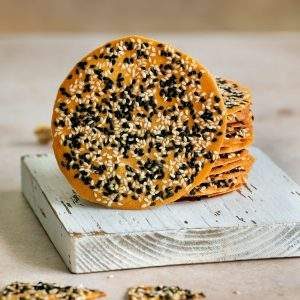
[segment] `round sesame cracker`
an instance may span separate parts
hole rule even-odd
[[[252,124],[249,126],[248,126],[240,128],[236,127],[234,130],[230,131],[226,130],[226,136],[223,142],[222,147],[228,147],[240,144],[242,144],[248,141],[248,140],[252,140],[253,142],[254,136],[253,128]]]
[[[249,173],[255,160],[253,156],[248,152],[245,156],[238,161],[232,162],[225,165],[217,167],[212,170],[209,177],[203,182],[198,186],[191,190],[187,197],[200,197],[205,195],[210,196],[217,194],[221,194],[223,191],[227,193],[227,190],[230,191],[232,187],[242,183]]]
[[[204,198],[209,198],[226,194],[242,188],[243,186],[246,182],[247,178],[247,174],[239,176],[238,176],[231,179],[222,180],[218,181],[218,180],[211,182],[204,182],[203,185],[203,190],[194,195],[189,195],[179,200],[180,201],[196,201],[201,200]]]
[[[172,202],[187,194],[193,187],[199,185],[208,175],[219,152],[224,137],[226,125],[226,108],[214,78],[205,67],[195,60],[170,46],[148,38],[132,36],[115,40],[97,48],[78,62],[61,85],[55,102],[52,119],[53,147],[59,167],[71,185],[83,199],[113,208],[128,209],[141,209],[151,206],[158,206]]]
[[[229,153],[247,148],[253,143],[254,137],[253,119],[252,106],[252,98],[251,94],[250,89],[246,87],[237,81],[228,79],[223,77],[217,77],[216,80],[224,101],[227,111],[227,121],[226,134],[221,148],[219,153]]]
[[[247,181],[247,175],[242,175],[230,180],[225,180],[225,183],[223,187],[219,187],[216,189],[213,187],[211,187],[202,192],[199,196],[195,196],[188,199],[186,200],[199,200],[203,198],[209,198],[219,196],[233,192],[240,189],[244,186]]]
[[[254,159],[252,155],[248,152],[246,153],[236,161],[225,163],[224,161],[224,165],[215,167],[212,170],[210,174],[210,176],[226,174],[227,172],[232,173],[234,172],[231,170],[237,170],[235,169],[240,167],[244,168],[247,171],[249,171],[254,161]]]
[[[237,112],[242,111],[250,107],[252,103],[252,98],[251,94],[250,89],[245,86],[234,80],[227,79],[222,77],[216,77],[217,84],[219,88],[223,98],[225,104],[227,109],[227,115],[229,116]]]
[[[237,144],[231,145],[228,147],[224,147],[222,146],[220,150],[220,154],[228,154],[234,152],[240,151],[245,149],[249,147],[253,144],[253,138],[248,138],[244,140],[243,141],[243,142]]]

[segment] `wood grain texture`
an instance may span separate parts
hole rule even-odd
[[[52,155],[25,156],[22,160],[22,187],[23,193],[71,272],[78,273],[168,265],[281,257],[300,256],[300,188],[260,150],[255,148],[251,150],[257,159],[246,187],[239,191],[222,196],[200,201],[176,203],[167,206],[140,211],[111,210],[82,201],[71,188],[59,171]]]

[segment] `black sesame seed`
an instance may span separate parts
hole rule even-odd
[[[204,120],[209,120],[213,121],[213,116],[212,112],[207,109],[205,109],[205,111],[199,116]]]
[[[81,69],[84,70],[87,64],[87,62],[82,61],[78,63],[77,62],[77,66]]]

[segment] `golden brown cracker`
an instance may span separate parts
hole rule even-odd
[[[0,300],[13,300],[32,299],[47,300],[70,299],[93,300],[103,298],[106,296],[104,292],[98,290],[94,290],[82,288],[68,286],[62,287],[55,284],[51,284],[47,283],[39,282],[35,284],[27,283],[15,282],[10,284],[3,288],[0,292]]]
[[[56,99],[52,117],[53,147],[58,164],[65,177],[81,197],[87,200],[113,208],[128,209],[140,209],[155,205],[163,205],[177,200],[203,181],[209,174],[222,144],[226,125],[226,108],[214,78],[204,66],[187,55],[166,44],[145,37],[131,36],[115,40],[97,48],[79,61],[61,85]]]
[[[227,110],[227,115],[231,115],[237,112],[242,110],[248,106],[248,108],[251,104],[251,93],[249,89],[243,85],[236,81],[220,77],[215,78],[219,87],[225,103]]]
[[[128,291],[128,299],[131,300],[149,300],[147,299],[156,300],[200,300],[206,297],[203,292],[194,292],[190,290],[186,289],[182,289],[176,286],[141,286],[137,287],[131,288]]]

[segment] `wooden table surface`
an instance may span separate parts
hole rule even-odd
[[[0,286],[14,280],[31,281],[42,280],[64,284],[83,285],[96,288],[101,288],[108,292],[110,299],[122,299],[127,287],[138,284],[157,284],[174,285],[203,290],[209,299],[297,299],[300,294],[300,259],[278,259],[154,268],[78,275],[70,274],[42,228],[20,194],[19,161],[21,154],[51,152],[50,146],[41,146],[36,143],[32,131],[37,124],[49,122],[53,100],[59,83],[78,59],[101,43],[119,35],[52,35],[20,36],[4,35],[0,36],[0,134],[0,161],[2,168],[0,175]],[[254,101],[256,139],[255,144],[263,150],[300,185],[300,50],[300,33],[236,34],[222,33],[204,34],[168,35],[155,34],[151,36],[171,43],[198,58],[214,73],[239,80],[253,89]]]

